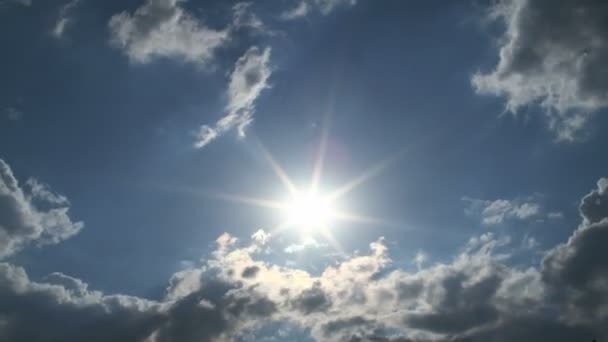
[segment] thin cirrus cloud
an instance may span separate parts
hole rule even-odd
[[[235,128],[238,130],[239,136],[244,136],[246,127],[253,121],[253,114],[255,110],[255,102],[263,90],[269,87],[268,80],[272,72],[270,61],[271,48],[261,49],[255,46],[248,49],[243,56],[238,59],[230,76],[227,92],[228,102],[225,109],[227,113],[213,125],[204,125],[199,128],[194,146],[197,148],[202,148],[218,137]]]
[[[488,233],[472,238],[452,260],[425,267],[421,253],[412,261],[418,265],[417,271],[406,271],[394,266],[387,245],[382,238],[372,243],[367,254],[353,256],[314,275],[297,268],[282,267],[257,258],[272,237],[259,229],[248,243],[225,233],[217,239],[215,251],[198,266],[174,273],[162,299],[152,300],[121,294],[109,295],[92,289],[81,280],[56,272],[38,281],[30,279],[25,269],[6,262],[0,263],[0,338],[7,340],[45,341],[50,340],[73,341],[213,341],[234,340],[245,336],[256,339],[266,326],[275,322],[287,322],[292,326],[309,331],[313,339],[325,341],[365,340],[408,341],[478,341],[549,340],[559,342],[608,338],[605,327],[608,322],[608,297],[606,261],[599,257],[608,241],[608,179],[600,179],[596,188],[583,197],[579,209],[582,221],[568,240],[548,250],[539,265],[524,269],[507,265],[511,239]],[[47,197],[45,191],[36,191],[36,196]]]
[[[500,42],[499,60],[494,70],[486,73],[478,72],[472,78],[472,85],[478,93],[506,97],[506,110],[516,114],[521,107],[540,104],[549,127],[559,141],[575,141],[585,136],[585,129],[593,114],[608,106],[608,68],[605,63],[608,58],[608,29],[605,24],[607,19],[605,14],[606,1],[596,0],[580,2],[575,0],[557,1],[504,0],[495,2],[489,13],[490,20],[501,20],[506,26],[506,30]]]

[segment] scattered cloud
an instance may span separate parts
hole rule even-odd
[[[26,189],[22,188],[14,176],[10,166],[0,158],[0,259],[11,255],[25,246],[32,243],[39,245],[55,244],[73,236],[83,228],[83,222],[73,222],[68,215],[69,203],[66,197],[54,193],[48,187],[31,178],[26,184]]]
[[[229,37],[229,30],[216,30],[205,26],[203,22],[178,5],[181,1],[175,0],[146,0],[146,2],[133,13],[123,12],[115,15],[110,19],[109,24],[112,45],[123,50],[130,60],[137,63],[146,63],[155,58],[178,58],[201,65],[206,65],[212,61],[215,51],[227,42]]]
[[[241,336],[252,335],[272,322],[286,322],[309,331],[314,339],[326,341],[378,340],[387,341],[478,341],[549,340],[559,342],[608,338],[608,263],[601,256],[608,239],[608,179],[601,179],[597,187],[582,199],[580,207],[582,222],[567,241],[549,250],[538,266],[522,269],[507,265],[511,240],[488,233],[471,239],[462,251],[450,261],[426,267],[421,263],[417,271],[409,272],[393,267],[388,248],[382,239],[372,243],[368,254],[350,257],[338,264],[329,266],[318,276],[299,269],[278,266],[271,263],[255,260],[251,246],[242,245],[232,235],[224,234],[218,238],[216,252],[199,267],[177,272],[171,279],[164,298],[158,302],[125,295],[108,295],[92,290],[81,280],[59,273],[53,273],[41,282],[30,281],[24,269],[7,263],[0,263],[0,298],[4,304],[0,309],[0,336],[8,340],[117,341],[206,341],[233,340]],[[289,332],[282,331],[283,338],[289,338]]]
[[[233,128],[237,128],[239,136],[244,136],[246,127],[253,121],[253,114],[255,110],[255,101],[263,90],[269,87],[268,80],[272,72],[272,69],[269,64],[271,49],[269,48],[261,49],[254,46],[249,49],[245,54],[238,59],[231,74],[227,92],[228,99],[228,103],[226,107],[227,114],[220,119],[212,126],[204,125],[200,127],[195,144],[195,148],[202,148],[215,139]]]
[[[465,213],[471,216],[480,217],[482,224],[488,226],[502,224],[507,220],[518,220],[523,221],[542,216],[542,208],[534,196],[526,198],[518,198],[510,200],[505,199],[489,200],[485,200],[466,197],[461,198],[469,205],[465,209]]]
[[[314,2],[321,12],[325,15],[329,14],[330,13],[335,9],[338,7],[343,6],[353,6],[356,4],[357,0],[315,0]]]
[[[499,61],[494,70],[488,73],[476,73],[472,78],[472,85],[478,93],[507,97],[506,110],[515,114],[523,106],[538,104],[543,108],[550,128],[560,141],[572,141],[579,138],[593,114],[608,105],[608,68],[604,61],[608,59],[608,30],[606,26],[606,4],[603,0],[584,1],[559,1],[502,0],[494,3],[489,12],[489,18],[501,20],[506,26],[506,31],[500,42]]]
[[[59,16],[53,28],[52,33],[53,36],[58,39],[62,38],[67,27],[71,24],[73,20],[70,15],[70,12],[79,4],[80,0],[73,0],[61,7],[60,11]]]

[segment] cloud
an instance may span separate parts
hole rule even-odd
[[[271,52],[270,48],[261,49],[254,46],[245,52],[245,54],[238,59],[233,70],[230,75],[230,79],[227,92],[228,100],[226,107],[227,114],[217,121],[213,127],[206,125],[201,126],[197,134],[195,145],[196,148],[202,148],[218,137],[234,128],[237,128],[239,136],[244,136],[246,127],[253,121],[253,114],[255,110],[255,101],[263,90],[269,87],[268,80],[272,72],[269,62]]]
[[[542,212],[541,205],[536,200],[534,196],[526,198],[518,198],[511,200],[504,199],[490,200],[484,200],[465,197],[461,199],[469,204],[464,212],[471,216],[480,217],[482,224],[488,226],[502,224],[507,220],[527,220],[541,216]]]
[[[135,63],[146,63],[155,58],[179,58],[189,62],[206,65],[212,61],[215,51],[226,43],[229,37],[229,30],[215,30],[208,27],[201,21],[179,6],[179,0],[146,0],[146,2],[133,13],[123,12],[115,15],[110,19],[109,24],[112,45],[123,50],[126,55]]]
[[[5,110],[7,117],[10,121],[18,121],[22,119],[23,115],[23,113],[19,110],[15,108],[11,107],[7,108]]]
[[[285,322],[309,332],[315,340],[332,341],[488,341],[493,342],[549,340],[559,342],[608,338],[608,262],[601,256],[608,240],[607,179],[601,179],[596,188],[582,199],[580,207],[582,222],[567,241],[549,250],[540,264],[534,267],[522,268],[508,265],[510,239],[489,233],[471,239],[453,259],[409,272],[394,266],[383,238],[371,243],[369,253],[351,257],[315,275],[296,268],[281,267],[270,262],[256,260],[256,249],[225,233],[217,239],[215,252],[198,267],[178,272],[172,277],[165,298],[157,301],[122,295],[108,295],[92,290],[82,281],[60,273],[53,273],[41,282],[31,281],[23,268],[4,263],[0,267],[0,339],[38,341],[52,340],[71,341],[222,341],[251,335],[275,322]]]
[[[488,73],[477,73],[472,78],[472,85],[478,93],[507,97],[506,109],[514,114],[523,106],[538,104],[543,108],[550,128],[556,135],[558,140],[572,141],[580,137],[592,115],[608,105],[608,66],[605,62],[608,58],[608,29],[605,24],[607,17],[606,3],[601,0],[595,0],[582,2],[574,0],[560,1],[501,0],[495,2],[489,13],[490,19],[500,19],[506,26],[506,31],[500,42],[499,61],[494,70]]]
[[[311,5],[305,0],[300,0],[296,6],[281,13],[280,15],[280,19],[285,20],[292,20],[305,17],[308,15],[311,10]]]
[[[83,222],[73,222],[68,215],[69,205],[67,198],[51,191],[48,187],[34,179],[30,179],[25,183],[29,190],[22,188],[14,176],[10,166],[0,158],[0,259],[11,255],[30,243],[41,245],[55,244],[71,237],[78,233],[83,227]]]
[[[80,0],[72,0],[61,7],[60,11],[59,16],[53,28],[52,33],[53,36],[58,39],[62,38],[66,29],[71,23],[73,20],[70,16],[70,12],[79,4]]]
[[[323,15],[327,15],[337,8],[343,6],[354,6],[357,1],[355,0],[299,0],[296,5],[282,12],[279,16],[280,19],[285,20],[292,20],[297,19],[304,18],[314,9],[320,11]]]

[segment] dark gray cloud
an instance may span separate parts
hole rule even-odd
[[[608,4],[602,0],[565,0],[561,1],[543,0],[501,0],[495,2],[489,13],[491,19],[500,19],[506,26],[505,34],[500,41],[499,62],[493,71],[474,75],[472,82],[477,92],[507,97],[507,110],[516,113],[520,107],[539,103],[544,108],[549,125],[560,140],[573,140],[579,137],[593,113],[608,106],[608,13]]]

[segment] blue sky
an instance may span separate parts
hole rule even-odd
[[[560,331],[559,337],[608,338],[608,303],[591,305],[584,299],[608,298],[608,267],[600,246],[607,241],[606,169],[608,85],[606,81],[608,48],[605,7],[600,0],[586,3],[519,0],[490,1],[413,1],[316,0],[253,2],[146,0],[120,1],[6,1],[1,2],[0,109],[0,275],[9,285],[0,288],[0,303],[6,301],[8,309],[0,309],[0,340],[79,340],[85,336],[69,327],[41,322],[45,314],[70,317],[81,310],[82,324],[109,326],[106,338],[125,341],[276,340],[344,340],[380,338],[408,341],[503,340],[498,335],[530,340],[547,330]],[[261,199],[289,206],[289,193],[268,158],[275,160],[301,191],[307,192],[321,150],[324,159],[319,189],[323,195],[367,174],[334,204],[359,220],[332,219],[316,230],[297,222],[280,231],[274,228],[285,220],[286,212],[236,200],[236,196]],[[48,304],[61,292],[67,298],[63,304]],[[417,294],[413,299],[403,294],[411,283]],[[388,304],[378,299],[385,292],[396,298]],[[471,302],[472,308],[455,304],[453,297]],[[107,306],[106,317],[94,311],[95,305]],[[134,324],[116,323],[126,314]],[[465,315],[475,318],[465,322],[452,318]],[[218,327],[196,324],[217,320]],[[291,293],[286,300],[280,292],[284,287]]]

